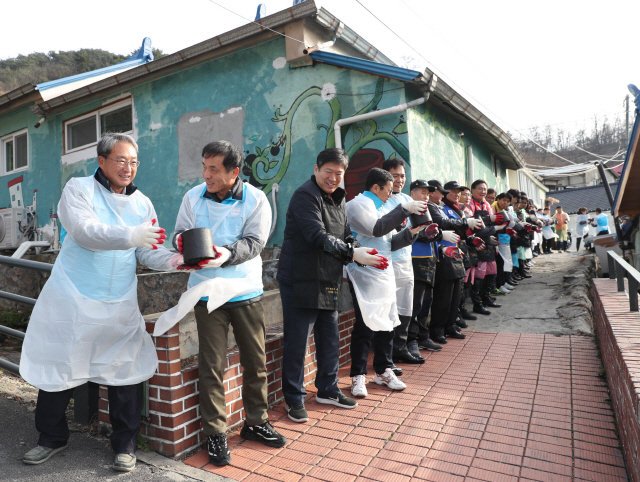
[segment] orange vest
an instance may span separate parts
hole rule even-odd
[[[556,230],[563,230],[568,229],[568,215],[563,212],[558,215],[557,212],[554,216],[555,221],[556,219]]]

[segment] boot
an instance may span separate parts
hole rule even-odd
[[[464,329],[464,328],[468,328],[468,324],[459,316],[456,318],[455,325],[458,327]]]
[[[532,276],[525,271],[524,266],[521,265],[519,268],[519,273],[520,277],[524,279],[527,278],[531,278]]]
[[[563,241],[563,251],[565,252],[567,251],[567,247],[568,241]]]
[[[466,285],[463,285],[461,300],[459,307],[459,313],[461,318],[465,320],[475,320],[478,318],[469,313],[466,308]]]
[[[482,293],[481,299],[482,303],[485,307],[492,307],[496,308],[502,305],[495,303],[495,299],[491,295],[491,286],[492,282],[495,278],[493,276],[489,276],[484,279],[484,290],[480,293]]]
[[[481,294],[484,288],[484,280],[476,279],[471,290],[471,297],[473,304],[473,312],[484,315],[490,315],[490,311],[489,311],[484,307]]]

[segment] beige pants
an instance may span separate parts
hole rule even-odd
[[[208,436],[225,432],[227,428],[227,416],[223,378],[226,365],[227,343],[229,324],[233,327],[234,334],[240,353],[240,362],[243,368],[242,395],[247,424],[251,426],[268,422],[267,379],[266,369],[264,308],[261,300],[251,304],[229,309],[218,309],[208,314],[206,307],[195,306],[195,315],[197,323],[199,344],[199,374],[200,408],[204,434]]]

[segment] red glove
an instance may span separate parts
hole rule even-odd
[[[495,220],[494,222],[499,225],[503,224],[505,220],[505,218],[503,214],[501,213],[497,213],[499,214],[495,214]]]
[[[201,260],[197,265],[191,266],[185,265],[181,265],[176,268],[178,270],[201,270],[203,266],[207,264],[210,260]]]
[[[435,238],[438,234],[439,232],[439,228],[437,224],[432,224],[428,225],[424,232],[427,239],[431,239]]]
[[[389,265],[388,259],[386,257],[382,256],[376,256],[379,258],[380,262],[379,264],[373,266],[373,267],[378,269],[383,270],[387,269]],[[374,253],[369,253],[372,254]]]
[[[466,235],[469,237],[473,236],[473,232],[471,228],[468,228],[466,232]]]
[[[448,247],[443,250],[444,255],[451,258],[455,259],[459,259],[463,257],[464,255],[462,251],[456,247]]]
[[[528,233],[532,233],[533,232],[535,228],[531,225],[529,224],[525,224],[524,227],[525,229]]]
[[[180,233],[177,237],[176,241],[178,252],[181,254],[183,254],[183,244],[181,235]],[[180,269],[179,267],[178,269]]]
[[[539,226],[535,228],[536,232],[539,233],[541,232],[541,228]]]
[[[512,228],[506,228],[505,233],[513,237],[516,236],[516,231]]]
[[[472,236],[472,243],[477,249],[481,251],[485,249],[487,247],[486,246],[482,239],[474,236],[473,238]]]

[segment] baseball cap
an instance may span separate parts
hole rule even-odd
[[[457,181],[450,181],[446,183],[445,182],[444,189],[449,190],[459,189],[460,190],[470,190],[469,188],[465,186],[461,186]]]
[[[443,188],[442,184],[437,180],[430,180],[429,179],[428,184],[436,189],[445,195],[449,194],[449,191]]]
[[[417,188],[425,188],[429,189],[430,192],[433,192],[437,189],[432,186],[431,186],[424,180],[419,179],[414,181],[410,184],[410,191],[411,191]]]

